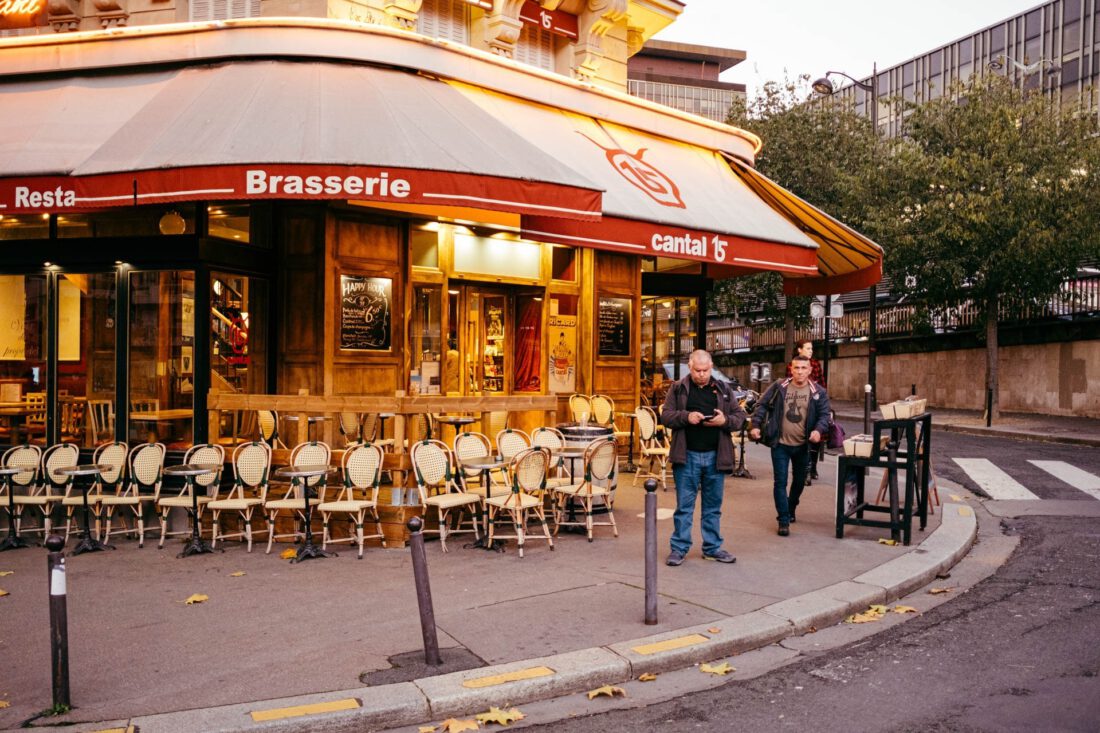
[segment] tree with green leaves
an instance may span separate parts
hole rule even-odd
[[[756,169],[802,198],[859,230],[868,219],[868,206],[873,205],[878,190],[877,139],[868,120],[836,100],[813,100],[807,75],[798,79],[766,83],[753,99],[734,106],[727,121],[760,136],[765,144],[756,159]],[[721,313],[740,313],[747,310],[763,315],[758,325],[768,327],[783,324],[786,332],[785,359],[792,355],[795,329],[809,324],[809,296],[788,297],[781,309],[782,279],[773,272],[719,281],[716,285],[714,299]]]
[[[952,89],[939,99],[910,107],[905,125],[906,138],[898,142],[886,163],[890,170],[883,193],[894,204],[878,208],[872,230],[890,231],[886,265],[897,292],[911,295],[935,311],[972,304],[984,325],[987,356],[985,382],[993,397],[993,417],[997,417],[998,325],[1007,306],[1046,303],[1057,297],[1062,281],[1074,275],[1080,262],[1100,254],[1100,147],[1095,114],[1079,114],[1073,105],[1061,105],[1042,94],[1027,94],[1003,76],[988,75]]]

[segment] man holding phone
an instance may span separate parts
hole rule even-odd
[[[661,414],[661,423],[672,431],[669,459],[672,464],[676,487],[677,503],[667,565],[676,566],[681,565],[692,544],[692,526],[697,494],[702,493],[701,526],[704,558],[732,564],[737,559],[722,547],[720,524],[725,475],[732,472],[735,466],[731,434],[740,428],[748,417],[726,384],[712,377],[712,357],[704,350],[695,350],[688,359],[689,374],[670,387]]]

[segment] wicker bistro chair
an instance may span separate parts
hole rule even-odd
[[[528,448],[514,456],[508,466],[510,490],[487,499],[485,503],[488,512],[489,546],[496,539],[517,539],[519,556],[523,558],[528,513],[534,513],[541,523],[544,535],[552,552],[554,548],[553,540],[546,522],[543,496],[550,458],[548,450],[541,448]],[[511,515],[514,535],[496,535],[495,518],[502,512]]]
[[[614,401],[609,396],[597,394],[591,396],[590,400],[591,408],[591,418],[597,425],[613,427],[615,408]]]
[[[442,441],[426,439],[413,445],[411,459],[416,480],[420,501],[427,508],[434,507],[438,514],[438,529],[433,531],[439,532],[442,550],[447,552],[446,539],[450,534],[469,531],[462,529],[461,513],[464,509],[469,515],[469,523],[476,540],[480,538],[477,519],[481,514],[482,497],[464,491],[456,481],[453,454]],[[447,526],[450,512],[456,508],[460,514],[455,530],[449,530]]]
[[[338,425],[339,431],[345,442],[345,447],[350,448],[355,445],[363,442],[362,433],[362,426],[359,413],[347,411],[339,413]]]
[[[531,440],[529,435],[520,429],[504,428],[496,434],[496,446],[501,460],[507,463],[521,452],[531,447]],[[509,482],[506,473],[506,469],[502,469],[494,476],[494,480],[501,486],[507,486]]]
[[[144,539],[146,506],[150,504],[155,507],[160,495],[166,447],[160,443],[143,443],[131,449],[128,459],[129,469],[129,478],[124,482],[117,482],[114,495],[104,495],[100,500],[104,517],[103,542],[108,541],[112,533],[111,525],[115,510],[121,507],[128,507],[133,514],[140,548],[144,546]],[[126,527],[124,518],[123,526],[114,533],[127,533],[133,530]]]
[[[114,401],[103,399],[88,399],[87,404],[87,416],[90,424],[91,440],[92,444],[97,446],[105,442],[109,442],[114,439],[115,427]]]
[[[343,486],[335,500],[322,502],[318,506],[323,522],[322,550],[331,542],[350,542],[358,544],[358,558],[362,559],[365,539],[380,539],[386,547],[377,507],[383,452],[380,446],[367,443],[354,445],[345,451],[342,462],[343,476]],[[350,523],[354,523],[354,532],[348,538],[335,540],[330,536],[331,519],[334,514],[344,514]],[[364,535],[364,519],[369,510],[374,521],[375,534]]]
[[[363,441],[372,443],[381,447],[384,451],[388,451],[392,450],[394,443],[393,438],[380,438],[379,434],[382,423],[378,413],[372,412],[365,415],[363,420],[361,433]]]
[[[532,434],[532,446],[544,448],[550,453],[551,461],[549,469],[553,474],[546,477],[546,487],[550,489],[573,483],[572,477],[567,468],[563,457],[559,456],[555,459],[553,454],[567,445],[564,436],[559,429],[548,427],[539,427]]]
[[[308,502],[314,508],[324,501],[324,495],[327,484],[327,475],[322,475],[305,479],[293,478],[287,490],[281,498],[265,500],[263,506],[268,528],[268,544],[266,552],[270,552],[275,539],[305,537],[305,516],[303,498],[303,491],[311,494],[315,488],[318,496],[307,496]],[[331,458],[331,450],[327,444],[317,441],[297,444],[289,456],[289,465],[328,465]],[[275,525],[279,513],[288,509],[297,517],[300,528],[288,533],[276,534]]]
[[[109,467],[99,474],[87,492],[87,504],[94,517],[95,523],[95,540],[100,538],[102,514],[102,498],[106,495],[104,491],[105,484],[116,492],[124,479],[129,447],[127,443],[118,441],[101,445],[94,451],[92,463]],[[68,483],[61,504],[65,507],[66,517],[65,540],[67,544],[71,530],[74,511],[84,506],[84,498],[82,492],[75,490],[75,481]]]
[[[216,498],[206,505],[212,512],[212,528],[211,547],[220,539],[227,539],[235,537],[244,537],[247,542],[247,551],[251,553],[253,537],[251,523],[256,507],[262,507],[268,492],[271,461],[271,447],[264,442],[255,441],[238,446],[233,452],[232,463],[234,482],[226,498]],[[242,525],[242,530],[232,533],[222,533],[219,522],[221,513],[227,511],[238,512]]]
[[[614,537],[618,536],[617,526],[614,518],[611,495],[617,464],[617,452],[614,440],[605,439],[592,442],[586,450],[584,457],[584,478],[582,482],[554,488],[556,521],[555,534],[561,526],[585,526],[589,543],[593,541],[593,526],[598,525],[612,526]],[[570,502],[579,503],[584,509],[584,520],[567,518],[570,508]],[[593,518],[594,508],[598,500],[607,513],[608,521],[595,522]]]
[[[573,421],[579,422],[592,416],[592,406],[590,397],[586,395],[578,393],[574,393],[569,398],[568,402],[570,411]]]
[[[62,443],[49,447],[42,455],[38,482],[32,485],[28,494],[15,495],[17,531],[21,531],[21,524],[25,508],[32,505],[42,513],[42,524],[41,528],[44,538],[50,534],[53,509],[63,496],[73,481],[73,477],[57,473],[58,469],[78,464],[79,460],[79,447],[73,443]],[[23,475],[18,473],[15,478]]]
[[[159,517],[161,534],[158,548],[163,548],[166,536],[186,536],[191,534],[190,528],[172,532],[168,531],[168,517],[172,508],[182,508],[190,512],[197,503],[199,516],[193,519],[201,529],[201,517],[206,507],[216,499],[217,488],[220,483],[225,457],[224,447],[219,444],[198,444],[189,449],[184,457],[184,463],[207,466],[217,466],[217,472],[194,476],[190,484],[186,483],[175,496],[158,496],[154,506]],[[192,489],[197,492],[201,489],[206,493],[195,496],[198,502],[193,502],[191,494]]]
[[[41,503],[29,500],[39,498],[34,492],[38,485],[37,481],[42,454],[41,448],[34,445],[23,445],[10,448],[4,453],[0,462],[5,468],[23,468],[27,470],[7,477],[5,482],[0,482],[0,509],[9,512],[9,522],[19,536],[23,507],[29,505],[42,507],[47,501],[43,496]],[[13,495],[10,499],[6,493],[10,491]]]
[[[495,459],[489,438],[480,432],[470,431],[458,433],[454,439],[453,448],[458,470],[465,491],[482,497],[486,496],[487,492],[482,480],[483,473],[481,469],[465,468],[462,463],[480,459],[486,461]]]
[[[667,466],[670,449],[664,431],[658,429],[657,417],[651,407],[641,406],[635,411],[641,454],[638,464],[638,469],[635,473],[632,485],[636,486],[639,479],[654,478],[659,482],[663,490],[667,490]]]
[[[257,410],[256,415],[257,423],[261,440],[266,443],[272,448],[281,448],[285,449],[287,447],[280,438],[278,431],[279,417],[277,411],[267,410]]]

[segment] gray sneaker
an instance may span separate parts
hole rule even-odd
[[[721,549],[712,554],[704,554],[704,559],[713,560],[722,563],[736,563],[736,557],[723,549]]]
[[[666,565],[671,566],[679,566],[684,562],[685,556],[680,552],[672,550],[666,559]]]

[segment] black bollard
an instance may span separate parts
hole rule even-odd
[[[427,564],[422,528],[424,523],[420,518],[414,516],[408,520],[406,525],[410,532],[410,546],[416,591],[423,637],[426,664],[430,666],[438,666],[442,664],[439,649]]]
[[[49,601],[53,703],[55,709],[71,708],[69,681],[67,622],[66,567],[63,550],[64,541],[59,535],[50,535],[45,542],[48,552]]]
[[[865,398],[863,428],[863,434],[868,435],[870,434],[870,417],[872,401],[872,388],[870,384],[865,384]]]
[[[645,501],[645,625],[654,625],[658,624],[657,603],[657,498],[656,494],[657,480],[649,479],[643,483],[646,492]]]
[[[986,408],[985,423],[986,427],[991,427],[992,420],[993,398],[993,392],[992,388],[987,388],[986,401]]]
[[[887,458],[889,466],[887,470],[888,488],[890,507],[891,539],[896,542],[901,539],[899,526],[900,522],[899,493],[897,459],[897,453],[899,445],[897,440],[892,437],[887,444]]]

